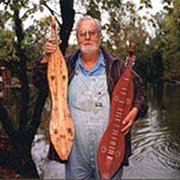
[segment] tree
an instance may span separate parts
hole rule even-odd
[[[163,60],[164,70],[164,78],[165,80],[170,79],[170,80],[174,78],[178,79],[180,75],[179,73],[180,61],[179,63],[180,53],[179,51],[180,47],[180,32],[179,28],[180,22],[179,10],[180,6],[180,2],[176,0],[174,1],[164,1],[164,12],[158,13],[155,16],[158,28],[156,30],[156,37],[153,39],[152,44],[154,47],[154,49],[158,50],[161,54]]]
[[[3,18],[11,21],[13,26],[13,30],[8,33],[8,31],[1,31],[0,33],[2,34],[6,32],[6,38],[8,34],[12,34],[11,42],[12,52],[8,49],[4,49],[4,44],[2,44],[0,54],[4,60],[5,57],[7,63],[8,54],[10,54],[10,60],[8,63],[12,66],[13,64],[12,71],[16,69],[16,74],[21,84],[20,92],[21,90],[20,110],[18,115],[19,119],[19,125],[18,129],[15,128],[9,115],[8,112],[2,103],[0,103],[0,119],[5,131],[11,139],[14,146],[17,152],[17,158],[20,159],[20,163],[17,166],[19,171],[24,174],[28,174],[28,177],[38,177],[36,169],[31,157],[31,144],[35,134],[40,122],[40,118],[43,107],[47,96],[47,92],[39,92],[33,116],[29,118],[29,105],[30,99],[29,84],[28,70],[27,65],[31,56],[28,56],[28,52],[32,52],[31,48],[27,45],[30,41],[31,43],[36,40],[32,38],[29,38],[33,31],[35,35],[35,26],[31,26],[26,31],[23,26],[23,22],[31,15],[36,11],[38,6],[36,4],[32,4],[31,9],[28,0],[19,1],[15,0],[9,1],[0,1],[0,3],[4,5],[4,9],[8,10],[3,13]],[[60,25],[62,30],[61,30],[60,34],[63,34],[63,43],[61,44],[61,48],[64,54],[67,47],[68,40],[74,20],[73,1],[66,1],[62,0],[60,1],[63,23]],[[71,16],[67,15],[68,10],[71,10]],[[11,59],[13,58],[12,53],[16,54],[16,59]],[[5,27],[2,21],[1,23],[1,27]],[[6,48],[9,44],[5,41]],[[22,15],[22,11],[24,12]],[[31,34],[27,34],[30,32]]]
[[[14,35],[15,39],[11,39],[12,43],[9,45],[14,48],[12,48],[16,58],[15,61],[13,58],[14,64],[16,69],[20,69],[17,71],[17,75],[21,83],[21,87],[20,91],[21,93],[19,117],[19,127],[17,131],[13,126],[12,122],[6,110],[1,103],[0,109],[1,117],[1,121],[3,125],[4,129],[8,135],[13,141],[12,142],[15,147],[17,154],[21,154],[21,157],[17,156],[20,161],[23,165],[22,172],[25,173],[32,172],[28,175],[31,177],[38,177],[38,175],[34,164],[31,157],[31,153],[30,149],[31,145],[27,138],[26,133],[26,127],[28,120],[28,116],[29,94],[29,81],[27,73],[27,64],[28,58],[24,48],[25,33],[23,27],[23,19],[26,19],[29,13],[30,8],[24,13],[22,17],[21,18],[20,11],[23,6],[26,10],[26,3],[29,1],[19,1],[14,0],[10,1],[5,1],[0,3],[2,4],[3,2],[6,10],[10,9],[9,11],[5,11],[4,13],[4,17],[12,21],[14,30]],[[31,169],[31,171],[28,170]],[[5,49],[4,52],[6,51]]]
[[[163,38],[162,41],[164,41],[165,45],[164,49],[163,50],[163,57],[165,65],[165,69],[168,74],[169,78],[176,78],[180,76],[179,72],[180,70],[180,61],[179,63],[180,55],[180,50],[179,52],[180,46],[180,32],[179,28],[180,24],[180,1],[176,0],[174,2],[173,0],[172,7],[174,8],[169,8],[167,14],[165,14],[165,17],[163,22],[163,26],[161,34],[163,34]]]

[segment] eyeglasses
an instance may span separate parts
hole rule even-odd
[[[99,31],[93,30],[80,30],[82,31],[78,31],[77,34],[79,37],[86,37],[87,35],[93,37],[97,36],[98,32]]]

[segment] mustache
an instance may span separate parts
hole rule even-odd
[[[82,43],[82,45],[91,44],[92,45],[97,44],[95,42],[91,41],[86,41]]]

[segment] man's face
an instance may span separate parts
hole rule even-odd
[[[100,44],[100,33],[97,28],[97,26],[95,22],[91,20],[85,20],[81,22],[77,31],[77,38],[80,49],[82,53],[92,53],[99,50]]]

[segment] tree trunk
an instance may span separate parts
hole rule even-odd
[[[28,120],[28,113],[29,95],[28,79],[27,74],[27,67],[26,62],[27,64],[27,58],[23,49],[22,48],[22,44],[24,37],[24,35],[22,27],[22,21],[19,16],[19,10],[15,8],[14,13],[15,30],[17,38],[17,42],[15,45],[16,51],[18,55],[20,60],[18,65],[20,66],[19,78],[21,83],[21,99],[20,103],[21,105],[19,125],[19,132],[24,131],[25,128]]]
[[[66,50],[68,46],[68,42],[74,23],[75,12],[73,8],[74,1],[72,0],[61,0],[59,1],[62,17],[62,19],[63,23],[60,31],[60,35],[62,42],[60,45],[61,50],[64,56],[66,51]]]

